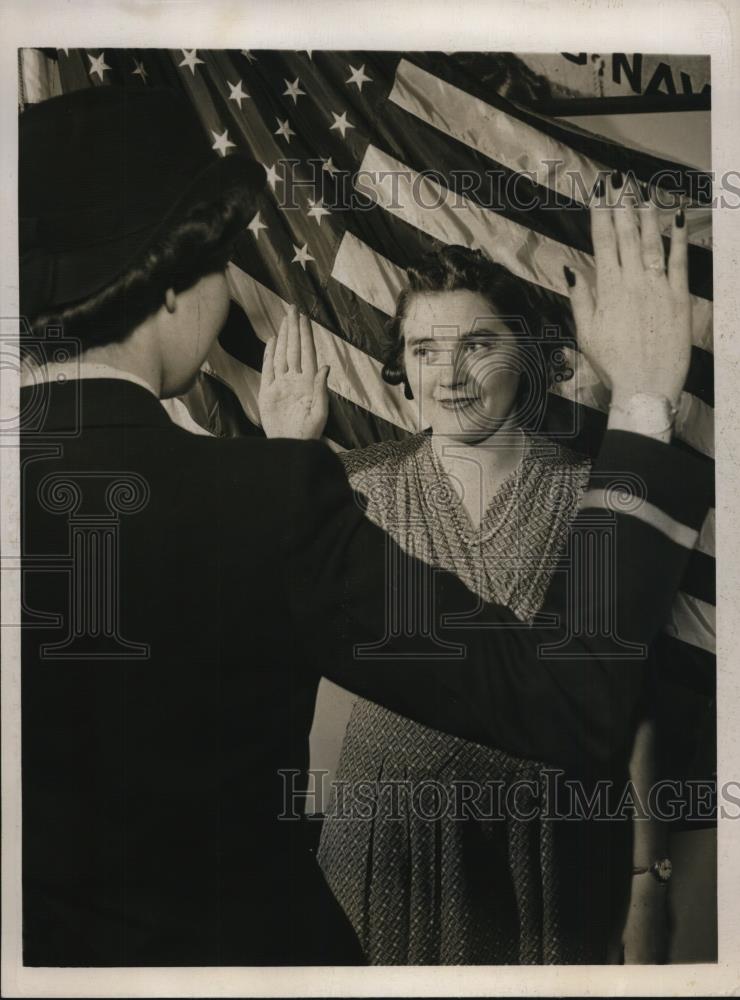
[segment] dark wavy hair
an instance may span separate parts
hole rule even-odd
[[[254,197],[240,186],[226,187],[216,199],[194,203],[129,269],[93,296],[38,315],[31,320],[31,338],[21,338],[21,353],[30,353],[35,338],[42,337],[49,326],[61,326],[64,334],[79,341],[81,350],[123,341],[142,322],[161,307],[168,287],[180,292],[191,287],[204,276],[221,271],[225,268],[233,252],[234,243],[254,212]]]
[[[403,324],[414,294],[466,290],[481,294],[489,303],[494,314],[504,322],[520,340],[521,349],[530,356],[526,369],[533,384],[526,385],[527,380],[522,377],[515,405],[521,405],[523,396],[533,392],[544,394],[552,381],[562,381],[572,375],[560,342],[542,339],[542,325],[552,319],[551,311],[529,286],[501,265],[491,260],[483,251],[456,245],[444,245],[406,269],[407,283],[397,298],[395,316],[386,324],[382,374],[383,380],[392,385],[404,385],[407,397],[412,398],[403,362],[404,343]]]

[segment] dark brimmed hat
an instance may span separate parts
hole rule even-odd
[[[238,149],[222,158],[211,147],[196,114],[186,100],[167,88],[128,89],[114,85],[82,89],[28,107],[21,115],[19,126],[19,181],[20,301],[22,314],[30,319],[89,297],[103,289],[132,266],[194,203],[216,201],[228,190],[236,187],[244,192],[248,215],[253,213],[257,196],[266,182],[265,168]]]

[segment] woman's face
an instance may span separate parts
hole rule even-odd
[[[401,331],[404,338],[404,362],[407,378],[419,408],[422,428],[431,426],[433,433],[472,443],[485,439],[498,429],[511,410],[520,380],[520,354],[514,334],[504,323],[496,318],[491,305],[482,294],[468,290],[439,292],[418,292],[411,297]]]

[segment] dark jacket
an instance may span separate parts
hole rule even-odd
[[[364,517],[336,458],[322,443],[201,438],[176,427],[150,392],[130,382],[100,378],[21,390],[24,643],[22,649],[24,962],[30,965],[177,965],[328,964],[359,960],[356,942],[322,878],[284,793],[308,765],[308,738],[320,674],[425,724],[590,776],[614,773],[624,768],[643,680],[642,650],[665,620],[707,505],[708,491],[689,455],[637,435],[609,432],[593,473],[594,488],[609,486],[609,469],[630,472],[650,501],[642,515],[606,512],[595,503],[575,520],[568,558],[598,532],[611,532],[613,553],[596,546],[597,575],[606,567],[606,587],[573,585],[573,573],[556,573],[544,611],[555,615],[545,628],[522,627],[506,608],[483,608],[458,580],[415,563]],[[430,625],[407,637],[396,626],[392,601],[419,579]],[[590,611],[603,617],[609,607],[613,626],[606,636],[569,633],[566,621]]]

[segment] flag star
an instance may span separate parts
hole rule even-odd
[[[346,81],[347,84],[356,84],[358,87],[360,93],[365,82],[372,82],[372,79],[364,73],[365,67],[365,63],[358,69],[350,64],[349,67],[352,72],[350,77]]]
[[[288,120],[282,121],[278,118],[275,118],[279,126],[273,135],[282,135],[289,144],[290,140],[290,137],[295,135],[296,133],[290,128]]]
[[[101,81],[104,79],[104,71],[112,69],[104,61],[104,52],[101,52],[100,56],[94,57],[88,54],[88,58],[91,60],[91,65],[88,72],[91,77],[95,73],[97,73]]]
[[[278,179],[279,179],[275,165],[269,166],[263,163],[262,165],[266,171],[268,181],[273,191],[275,190],[275,186]]]
[[[251,52],[251,50],[246,50],[242,49],[241,52],[250,63],[256,62],[256,58]]]
[[[190,50],[180,49],[184,57],[183,61],[178,64],[181,67],[185,66],[189,68],[193,76],[195,75],[195,68],[196,64],[204,64],[204,61],[197,57],[197,49]]]
[[[348,122],[345,112],[340,116],[333,112],[331,112],[335,122],[330,127],[330,131],[335,129],[340,131],[343,139],[345,139],[346,131],[351,128],[355,128],[352,124]]]
[[[302,248],[294,244],[293,247],[295,251],[295,255],[292,259],[291,263],[300,263],[305,272],[306,264],[310,261],[315,261],[315,259],[308,251],[307,244],[304,244]]]
[[[292,85],[286,78],[284,81],[286,85],[287,89],[283,92],[283,96],[290,96],[293,100],[296,105],[299,96],[306,96],[306,92],[302,91],[299,86],[300,82],[299,78],[296,78]]]
[[[330,157],[324,160],[322,170],[328,172],[333,179],[334,174],[338,172],[338,170],[333,164],[332,158]]]
[[[215,140],[211,147],[218,152],[225,157],[227,148],[236,146],[228,137],[228,130],[226,129],[220,134],[213,130],[210,131]]]
[[[132,71],[132,75],[139,75],[144,83],[146,81],[148,74],[142,62],[134,59],[134,63],[136,68]]]
[[[259,239],[260,231],[269,229],[266,225],[262,223],[260,217],[261,213],[258,211],[252,219],[246,228],[252,232],[257,240]]]
[[[241,103],[243,99],[249,98],[250,95],[244,92],[242,88],[242,81],[240,78],[236,84],[233,84],[228,81],[227,82],[230,89],[229,99],[236,101],[241,109]]]
[[[322,198],[315,201],[311,199],[308,199],[308,203],[310,207],[308,211],[308,216],[316,219],[318,224],[320,225],[323,216],[332,214],[322,204]]]

